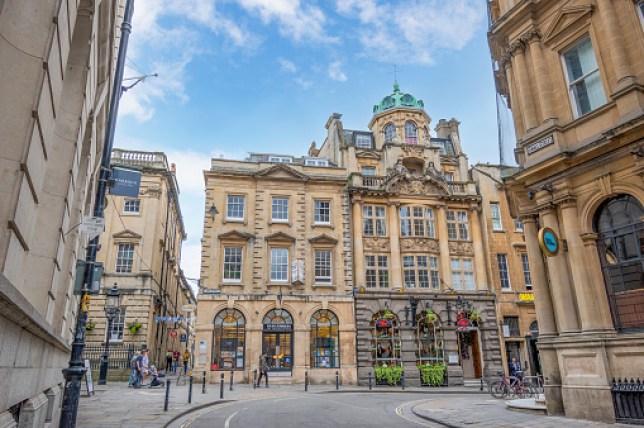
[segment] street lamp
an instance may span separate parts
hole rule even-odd
[[[109,346],[113,320],[120,312],[120,292],[115,282],[112,288],[106,291],[106,297],[104,309],[108,323],[108,327],[106,337],[106,343],[104,352],[101,358],[101,363],[98,384],[101,385],[105,385],[107,377],[109,357]]]

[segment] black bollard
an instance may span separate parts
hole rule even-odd
[[[336,371],[336,390],[339,390],[339,371]]]
[[[230,383],[229,390],[232,391],[233,391],[234,372],[235,371],[231,369],[230,374]]]
[[[189,380],[189,384],[188,399],[188,404],[191,404],[192,399],[193,383],[193,377],[191,373]]]
[[[253,370],[253,389],[256,389],[257,387],[257,369]]]
[[[221,373],[220,386],[220,399],[223,399],[224,397],[224,373]]]
[[[308,391],[309,381],[309,376],[308,371],[305,371],[305,392]]]
[[[401,380],[401,384],[402,390],[405,390],[405,373],[403,370]]]
[[[368,374],[368,386],[369,390],[372,390],[372,374],[370,371]]]
[[[484,387],[483,386],[483,379],[481,376],[480,383],[480,391],[483,391]]]
[[[166,390],[164,404],[164,411],[168,411],[169,400],[170,386],[171,380],[168,379],[166,383]]]
[[[205,394],[206,392],[206,371],[203,371],[202,388],[202,394]]]

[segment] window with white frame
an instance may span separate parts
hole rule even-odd
[[[116,264],[115,269],[116,273],[130,273],[133,271],[134,249],[134,244],[128,243],[123,244],[118,244],[117,251]]]
[[[384,127],[385,144],[386,143],[392,143],[396,134],[396,129],[394,125],[390,123]]]
[[[317,158],[306,158],[305,161],[305,165],[308,166],[328,166],[328,161],[327,159]]]
[[[367,149],[371,149],[372,147],[372,140],[370,135],[364,134],[355,134],[355,140],[357,149],[358,148]]]
[[[523,232],[523,224],[521,220],[520,219],[516,219],[514,220],[515,226],[515,231],[518,231]]]
[[[447,221],[448,235],[448,240],[469,240],[469,230],[467,212],[460,210],[448,210],[446,214]]]
[[[269,156],[269,160],[267,161],[274,163],[292,163],[292,159],[291,157],[281,156]]]
[[[503,230],[501,216],[500,204],[498,203],[490,203],[491,214],[492,220],[493,230],[498,231],[499,231]]]
[[[404,206],[399,208],[400,222],[400,233],[402,237],[413,236],[435,238],[435,230],[433,210],[429,207],[415,206]]]
[[[227,207],[226,216],[228,220],[244,220],[244,209],[245,197],[241,195],[228,195],[227,200]]]
[[[270,280],[276,282],[284,282],[288,281],[289,254],[287,248],[271,248]]]
[[[431,287],[434,289],[440,289],[440,284],[439,265],[439,261],[438,257],[434,256],[429,257],[430,264],[429,262],[430,273]]]
[[[140,199],[125,199],[123,212],[128,214],[133,213],[139,213],[140,211]]]
[[[288,222],[288,205],[289,199],[285,197],[272,197],[272,220],[276,222]]]
[[[223,273],[223,282],[240,282],[242,277],[242,247],[225,247],[224,250]]]
[[[450,261],[453,289],[458,290],[476,290],[474,279],[473,259],[469,258],[451,258]]]
[[[564,62],[571,101],[574,107],[574,112],[576,117],[581,116],[597,108],[606,102],[605,95],[596,59],[591,41],[589,36],[586,36],[574,46],[563,53],[562,57]]]
[[[119,312],[115,315],[111,324],[111,328],[108,333],[109,335],[110,341],[122,341],[123,339],[125,323],[126,312],[126,308],[121,308]]]
[[[384,255],[366,255],[365,258],[366,276],[365,274],[366,286],[368,288],[389,288],[388,256]]]
[[[408,120],[405,124],[405,143],[410,144],[418,144],[417,128],[416,124]]]
[[[386,208],[383,206],[379,206],[363,205],[363,236],[386,236]]]
[[[522,265],[525,285],[527,290],[532,290],[532,284],[529,263],[527,254],[523,253],[522,252],[521,257]]]
[[[332,255],[330,250],[315,250],[314,265],[315,279],[315,283],[320,284],[328,284],[332,283]]]
[[[330,201],[316,200],[314,202],[314,224],[330,224]]]
[[[429,265],[427,256],[403,256],[402,259],[403,264],[404,284],[405,288],[430,288]]]
[[[501,289],[504,290],[511,290],[510,281],[508,263],[507,256],[506,254],[497,254],[497,259],[500,279]]]
[[[363,166],[361,169],[361,172],[363,176],[375,176],[376,174],[376,168],[374,167]]]

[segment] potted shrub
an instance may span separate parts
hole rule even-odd
[[[394,386],[398,384],[402,378],[403,368],[398,366],[378,366],[380,367],[375,367],[374,371],[377,382],[381,382],[385,381],[389,385]]]
[[[474,324],[477,324],[482,321],[482,320],[479,314],[473,309],[471,309],[468,314],[468,317],[470,321]]]
[[[395,318],[395,314],[388,308],[384,309],[383,318],[390,320],[396,319]]]
[[[438,320],[438,315],[433,312],[432,309],[428,309],[426,315],[426,320],[428,324],[435,324]]]
[[[130,333],[130,334],[134,335],[138,333],[141,329],[142,328],[142,324],[137,320],[133,321],[135,322],[129,323],[128,322],[127,327]]]
[[[96,326],[96,324],[94,321],[90,320],[86,323],[86,331],[90,332],[94,330]]]
[[[428,364],[424,365],[418,365],[420,372],[422,382],[427,385],[432,386],[441,386],[444,384],[445,378],[446,367],[444,363],[439,363],[441,364],[433,365]]]

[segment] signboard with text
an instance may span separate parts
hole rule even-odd
[[[115,182],[110,189],[110,194],[118,196],[123,196],[137,198],[139,194],[139,190],[141,178],[141,172],[116,167],[112,169],[111,179]]]

